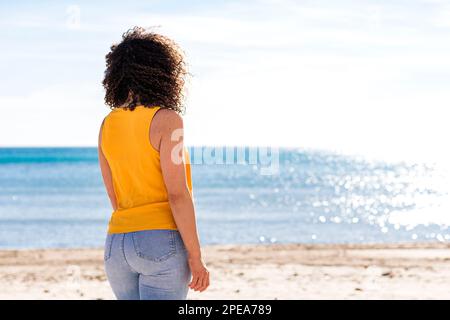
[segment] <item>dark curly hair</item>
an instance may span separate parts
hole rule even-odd
[[[184,113],[184,87],[187,71],[183,52],[175,42],[168,38],[159,34],[151,32],[139,27],[128,30],[122,36],[122,42],[111,46],[111,50],[106,56],[106,69],[103,84],[106,91],[105,96],[105,102],[111,109],[122,107],[133,111],[138,104],[148,107],[155,106],[174,110],[180,113]]]

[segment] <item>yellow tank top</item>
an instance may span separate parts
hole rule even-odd
[[[101,148],[111,170],[113,185],[116,198],[117,210],[113,211],[109,224],[108,233],[123,233],[155,229],[177,229],[168,200],[168,194],[164,183],[161,169],[159,152],[150,144],[149,133],[151,122],[155,114],[160,108],[156,107],[150,108],[138,105],[133,111],[117,108],[111,111],[106,117],[103,124],[101,138]],[[187,151],[185,149],[185,164],[188,187],[192,194],[192,187],[190,167]]]

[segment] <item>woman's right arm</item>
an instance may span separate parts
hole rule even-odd
[[[183,138],[183,122],[181,117],[175,112],[171,110],[161,110],[157,113],[160,141],[159,148],[162,173],[168,194],[169,202],[175,222],[180,233],[188,253],[188,260],[192,275],[192,279],[189,285],[190,288],[197,291],[204,291],[209,285],[209,273],[202,260],[199,240],[197,231],[194,206],[192,198],[188,188],[183,153],[184,149]]]

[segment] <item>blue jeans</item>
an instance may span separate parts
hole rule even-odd
[[[148,230],[135,232],[114,234],[108,234],[105,242],[104,261],[107,278],[117,299],[122,300],[186,300],[191,274],[187,259],[187,252],[178,230]]]

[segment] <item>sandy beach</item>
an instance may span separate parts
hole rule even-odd
[[[203,293],[190,292],[187,299],[450,299],[450,244],[428,244],[380,245],[302,245],[298,244],[252,245],[226,245],[208,246],[204,248],[204,256],[211,273],[211,287]],[[45,250],[0,250],[0,299],[114,299],[103,270],[103,251],[99,249],[49,249]]]

